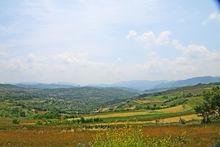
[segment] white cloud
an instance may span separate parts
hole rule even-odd
[[[190,44],[187,46],[183,49],[182,48],[183,53],[187,56],[198,57],[205,57],[210,53],[208,49],[205,47],[201,45],[194,44]]]
[[[137,34],[138,33],[132,30],[131,29],[126,37],[126,39],[129,39],[136,36]]]
[[[127,28],[138,27],[140,30],[148,26],[156,30],[165,27],[170,28],[179,34],[180,28],[179,24],[185,21],[180,19],[189,20],[183,15],[179,15],[180,11],[171,12],[167,2],[163,2],[156,0],[141,0],[137,2],[133,0],[123,1],[114,0],[108,1],[98,1],[81,0],[69,1],[65,3],[59,1],[45,0],[32,1],[30,0],[25,0],[22,2],[16,3],[6,3],[0,14],[1,21],[0,26],[0,43],[5,44],[0,47],[0,81],[35,81],[52,82],[57,80],[83,83],[112,82],[122,80],[145,79],[159,79],[182,78],[187,75],[208,73],[215,74],[220,73],[217,65],[219,65],[219,53],[211,51],[205,46],[198,44],[184,44],[180,41],[173,38],[170,31],[153,32],[149,31],[143,33],[139,33],[134,30],[129,31],[126,37],[127,40],[131,40],[148,49],[134,52],[135,44],[130,45],[123,37],[124,32]],[[209,21],[219,21],[219,13],[215,12],[206,19]],[[190,25],[190,29],[198,31],[203,34],[201,28],[196,28]],[[173,54],[171,50],[180,52],[180,56],[174,53],[174,57],[170,58]],[[185,25],[183,29],[188,30],[189,26]],[[181,33],[186,36],[187,31]],[[191,36],[184,41],[192,39]],[[163,53],[163,58],[158,55]],[[207,41],[210,43],[210,36]],[[181,9],[181,13],[186,12]],[[202,69],[204,65],[206,70]],[[166,49],[170,50],[165,53]],[[175,24],[176,20],[178,24]]]
[[[170,31],[162,31],[158,36],[156,40],[156,43],[160,45],[169,44],[170,42],[170,33],[171,35]]]
[[[3,83],[4,81],[21,82],[29,81],[50,82],[72,82],[84,84],[93,83],[110,83],[115,82],[121,80],[142,79],[155,80],[172,80],[186,78],[194,76],[203,75],[218,75],[220,72],[220,54],[218,53],[212,52],[203,46],[197,45],[187,45],[182,51],[181,56],[173,58],[160,57],[156,51],[151,53],[146,57],[146,61],[142,63],[136,64],[115,64],[104,62],[97,61],[90,59],[89,53],[77,52],[61,52],[56,54],[46,55],[39,55],[31,53],[25,55],[20,57],[10,58],[6,60],[1,60],[0,65],[1,70],[0,72],[1,76],[0,79]],[[199,54],[196,58],[192,55]]]
[[[185,56],[180,56],[173,59],[160,57],[158,56],[153,56],[147,60],[144,64],[139,64],[137,69],[136,70],[143,74],[141,77],[147,77],[147,79],[161,79],[159,80],[167,79],[171,80],[187,78],[196,76],[200,76],[211,75],[218,76],[220,72],[220,69],[217,67],[220,67],[220,54],[218,54],[218,59],[210,58],[202,59],[204,58],[193,58]],[[163,78],[157,78],[159,74]]]
[[[88,53],[66,52],[60,52],[60,53],[48,55],[37,55],[32,53],[19,57],[12,58],[8,58],[8,60],[0,60],[0,66],[1,70],[0,72],[1,73],[0,81],[5,82],[3,81],[20,82],[30,81],[49,82],[72,82],[88,84],[89,83],[98,83],[111,82],[115,81],[118,77],[118,68],[113,64],[96,61],[89,59]],[[111,75],[111,78],[108,76]]]
[[[218,21],[220,22],[220,13],[218,12],[212,12],[209,16],[208,18],[209,20]]]
[[[193,44],[183,45],[180,41],[176,39],[170,38],[170,31],[162,31],[157,37],[154,32],[146,32],[141,35],[137,35],[137,33],[128,33],[131,34],[136,34],[134,35],[129,35],[132,36],[128,39],[133,39],[139,44],[143,44],[146,49],[150,46],[159,46],[162,48],[167,45],[174,50],[178,50],[180,53],[180,55],[173,58],[160,57],[157,52],[157,49],[150,53],[144,64],[138,64],[136,71],[141,71],[150,79],[154,79],[158,77],[158,73],[162,77],[166,79],[172,79],[174,78],[179,79],[186,78],[194,76],[203,75],[219,75],[220,71],[220,57],[220,53],[211,51],[203,45],[197,44]]]
[[[183,45],[180,41],[170,38],[170,31],[163,31],[156,36],[154,32],[147,32],[140,36],[134,32],[129,33],[129,39],[142,38],[144,43],[149,42],[154,45],[162,48],[167,45],[181,52],[180,55],[173,58],[164,57],[160,57],[156,49],[148,54],[144,62],[125,64],[117,64],[118,62],[114,64],[110,62],[102,62],[91,57],[88,52],[81,52],[67,51],[51,54],[41,54],[29,53],[22,56],[14,57],[6,57],[5,60],[0,60],[1,75],[0,80],[3,81],[11,81],[15,82],[26,81],[55,82],[71,82],[87,84],[90,83],[110,83],[122,80],[144,79],[153,80],[170,80],[186,78],[201,75],[218,75],[220,71],[220,53],[211,51],[206,47],[202,45],[194,44]],[[120,56],[117,60],[124,63]],[[135,40],[138,44],[140,40]]]
[[[182,50],[184,49],[184,47],[179,41],[179,40],[174,39],[171,41],[171,45],[177,49]]]
[[[211,12],[206,20],[205,19],[202,23],[203,26],[207,25],[209,22],[220,22],[220,13],[216,11],[215,12]]]
[[[160,32],[157,36],[154,32],[148,31],[150,32],[145,32],[141,35],[138,35],[138,33],[132,30],[131,30],[126,37],[128,39],[133,39],[144,46],[145,47],[150,47],[159,46],[167,44],[169,44],[171,40],[170,39],[170,33],[171,35],[170,31],[164,31]]]

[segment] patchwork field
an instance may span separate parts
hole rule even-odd
[[[127,147],[132,146],[147,146],[151,147],[184,146],[188,147],[201,146],[212,146],[218,143],[220,138],[220,125],[217,120],[210,124],[202,125],[201,123],[203,118],[198,116],[196,113],[195,107],[199,104],[203,103],[203,99],[202,90],[211,90],[203,85],[187,88],[183,88],[161,92],[153,94],[144,94],[134,98],[127,100],[120,101],[116,103],[110,103],[100,106],[100,109],[95,109],[89,113],[73,113],[69,110],[73,108],[72,105],[65,105],[68,103],[61,103],[66,100],[59,101],[59,102],[48,100],[45,107],[50,105],[51,109],[42,109],[42,105],[37,105],[37,110],[32,104],[32,100],[22,100],[16,101],[16,99],[11,100],[3,99],[0,105],[1,118],[0,116],[0,146],[86,146],[92,146],[96,147],[105,146]],[[62,109],[55,109],[55,106],[62,106]],[[64,108],[69,107],[68,110]],[[84,105],[87,103],[81,103]]]

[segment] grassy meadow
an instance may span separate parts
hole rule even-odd
[[[181,126],[177,125],[153,126],[145,126],[137,125],[132,127],[110,128],[101,128],[91,129],[77,128],[69,126],[60,126],[34,127],[30,127],[12,128],[5,130],[0,130],[0,146],[114,146],[125,146],[123,147],[131,146],[135,146],[139,147],[144,146],[153,146],[157,147],[164,146],[164,147],[169,146],[211,146],[215,145],[218,140],[220,136],[220,124],[213,124],[211,125],[191,125]]]

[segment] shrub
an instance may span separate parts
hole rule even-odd
[[[13,119],[12,122],[14,124],[20,124],[20,120],[18,119]]]
[[[186,120],[184,120],[184,119],[180,117],[179,122],[181,124],[186,124]]]
[[[43,122],[42,121],[38,121],[34,124],[39,125],[43,125]]]

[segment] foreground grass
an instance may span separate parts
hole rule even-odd
[[[129,129],[125,130],[110,130],[103,133],[101,133],[97,134],[95,141],[93,144],[94,147],[101,147],[99,146],[106,147],[165,147],[169,146],[170,147],[175,146],[179,146],[183,145],[186,141],[185,141],[184,137],[173,137],[169,136],[163,137],[153,137],[145,136],[143,135],[143,131],[140,129]]]
[[[135,127],[129,128],[107,129],[84,129],[76,128],[69,126],[50,126],[27,128],[12,129],[4,130],[0,130],[0,146],[80,146],[78,145],[85,146],[121,146],[119,147],[135,146],[139,147],[146,146],[157,147],[170,146],[168,147],[177,146],[184,146],[188,147],[201,146],[213,146],[217,141],[220,137],[220,124],[209,124],[211,125],[180,126],[161,126]]]

